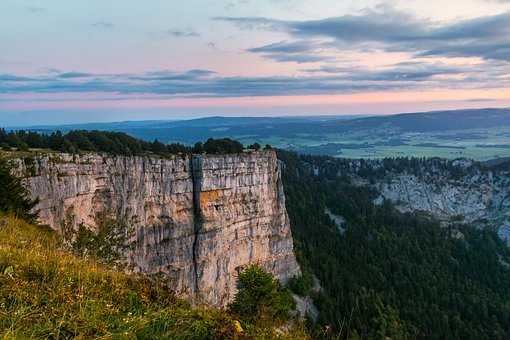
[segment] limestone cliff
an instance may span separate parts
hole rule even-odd
[[[488,167],[476,162],[461,160],[450,162],[443,160],[438,165],[424,164],[418,174],[406,171],[389,171],[384,178],[374,181],[373,185],[381,195],[375,203],[382,202],[382,198],[393,201],[401,212],[413,212],[420,211],[429,213],[445,223],[453,220],[466,222],[479,227],[491,226],[496,228],[501,238],[510,241],[510,174],[509,170]],[[456,172],[444,168],[444,164],[449,164]]]
[[[266,151],[230,155],[208,155],[178,156],[168,159],[153,157],[131,157],[91,154],[79,155],[58,154],[38,156],[30,160],[16,160],[16,170],[33,196],[39,198],[40,222],[60,231],[64,225],[76,228],[81,224],[96,229],[101,218],[108,217],[123,221],[135,230],[133,250],[127,255],[136,271],[166,274],[177,294],[198,301],[222,307],[234,297],[237,273],[249,263],[258,263],[284,281],[300,272],[294,256],[292,236],[286,211],[279,166],[274,152]]]

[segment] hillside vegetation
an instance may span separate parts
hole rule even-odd
[[[231,306],[223,310],[205,307],[193,307],[174,296],[162,277],[127,274],[107,265],[104,252],[87,251],[63,241],[63,237],[50,230],[29,222],[35,220],[37,214],[30,211],[36,203],[28,198],[28,194],[18,179],[12,176],[6,163],[0,163],[0,338],[13,339],[37,338],[64,339],[74,338],[157,339],[307,339],[306,333],[298,320],[290,320],[294,304],[288,292],[272,276],[256,266],[247,267],[239,276],[239,292]],[[100,233],[86,239],[94,240],[95,246],[103,244]],[[80,245],[86,247],[91,244],[83,241]]]
[[[0,337],[11,338],[45,338],[64,339],[77,337],[84,338],[132,338],[151,339],[160,338],[183,339],[267,339],[278,337],[284,339],[306,338],[306,334],[299,328],[293,328],[289,331],[277,331],[278,318],[261,322],[243,319],[243,314],[208,308],[194,308],[172,295],[171,291],[156,279],[126,274],[112,270],[91,259],[84,259],[61,248],[58,236],[54,233],[12,217],[0,217]]]

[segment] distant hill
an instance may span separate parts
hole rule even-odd
[[[423,132],[453,130],[458,130],[484,128],[490,128],[500,126],[510,126],[510,109],[507,108],[503,109],[484,109],[468,110],[442,111],[415,113],[410,113],[380,117],[370,117],[352,120],[341,124],[345,127],[361,129],[379,128],[383,126],[390,126],[408,132]]]
[[[91,130],[103,130],[120,131],[130,133],[138,137],[152,140],[156,138],[165,140],[170,139],[189,143],[204,139],[204,133],[208,137],[227,137],[233,133],[240,135],[246,133],[251,135],[266,136],[286,136],[290,134],[311,133],[339,133],[355,130],[359,131],[386,128],[398,129],[403,132],[423,132],[488,128],[500,126],[510,126],[510,108],[498,109],[489,109],[480,109],[425,112],[356,118],[352,116],[286,117],[224,117],[218,116],[186,120],[140,121],[133,121],[106,123],[95,123],[54,126],[33,126],[29,130],[46,131],[59,130],[63,131],[80,129]]]
[[[246,144],[256,142],[305,153],[358,158],[370,158],[404,156],[435,156],[451,158],[462,157],[470,157],[482,160],[510,156],[510,108],[494,109],[479,109],[410,113],[392,115],[363,117],[339,116],[279,117],[211,117],[187,120],[171,121],[147,121],[87,124],[58,126],[38,126],[29,129],[41,132],[49,132],[57,130],[92,129],[124,132],[141,139],[151,141],[155,139],[167,143],[176,142],[191,144],[211,138],[234,138]],[[461,151],[469,148],[472,152]]]

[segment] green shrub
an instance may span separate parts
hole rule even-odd
[[[17,148],[18,151],[26,152],[29,151],[29,147],[27,143],[22,142],[22,143],[19,144]]]
[[[261,145],[259,143],[255,143],[253,144],[248,146],[248,149],[255,150],[257,151],[261,149]]]
[[[13,214],[18,217],[31,221],[35,221],[37,217],[37,213],[33,212],[33,208],[37,205],[38,201],[31,199],[27,190],[22,185],[20,180],[11,174],[10,166],[4,161],[0,159],[0,212],[9,213]]]
[[[296,294],[302,296],[307,296],[310,292],[313,286],[313,276],[307,271],[303,271],[302,275],[294,277],[289,281],[288,286],[289,289]]]
[[[222,154],[239,153],[243,152],[244,146],[240,142],[227,138],[219,139],[215,139],[209,138],[203,145],[204,151],[209,154]]]
[[[283,321],[288,319],[291,311],[295,309],[295,303],[289,291],[282,288],[278,282],[272,275],[256,265],[251,265],[239,274],[237,286],[238,292],[233,303],[230,305],[230,309],[244,320],[252,322],[256,320],[281,320]]]
[[[81,224],[76,232],[68,233],[65,241],[70,244],[73,250],[78,254],[87,254],[107,264],[120,264],[124,259],[124,255],[130,246],[129,241],[132,236],[134,231],[125,223],[103,216],[98,219],[98,230],[93,230]]]

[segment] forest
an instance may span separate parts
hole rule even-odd
[[[377,194],[372,188],[354,186],[347,175],[347,161],[324,157],[303,156],[279,150],[279,157],[284,163],[283,181],[287,199],[287,207],[293,231],[298,259],[305,272],[315,275],[321,282],[322,292],[312,295],[321,315],[314,331],[317,337],[336,336],[343,339],[415,339],[507,339],[510,335],[510,250],[492,229],[479,230],[473,226],[454,224],[446,228],[430,217],[418,214],[402,214],[388,201],[376,206],[373,201]],[[439,162],[422,160],[390,160],[387,165],[413,168],[421,162]],[[339,228],[326,213],[325,209],[346,219],[345,227]],[[455,173],[458,169],[450,163],[442,163]],[[379,169],[365,175],[375,176],[383,170]]]
[[[216,139],[209,138],[205,143],[200,142],[196,143],[193,147],[177,143],[169,144],[164,144],[157,140],[150,142],[137,139],[121,132],[96,131],[76,130],[70,131],[64,134],[58,131],[50,134],[41,134],[36,132],[20,130],[7,132],[6,130],[0,128],[0,147],[4,150],[9,150],[14,149],[22,151],[27,151],[30,149],[47,149],[56,151],[69,153],[88,152],[102,152],[119,155],[140,155],[150,153],[165,157],[171,155],[195,153],[218,154],[238,153],[244,151],[244,146],[239,142],[228,138]],[[258,144],[252,144],[249,148],[257,150],[261,148]]]

